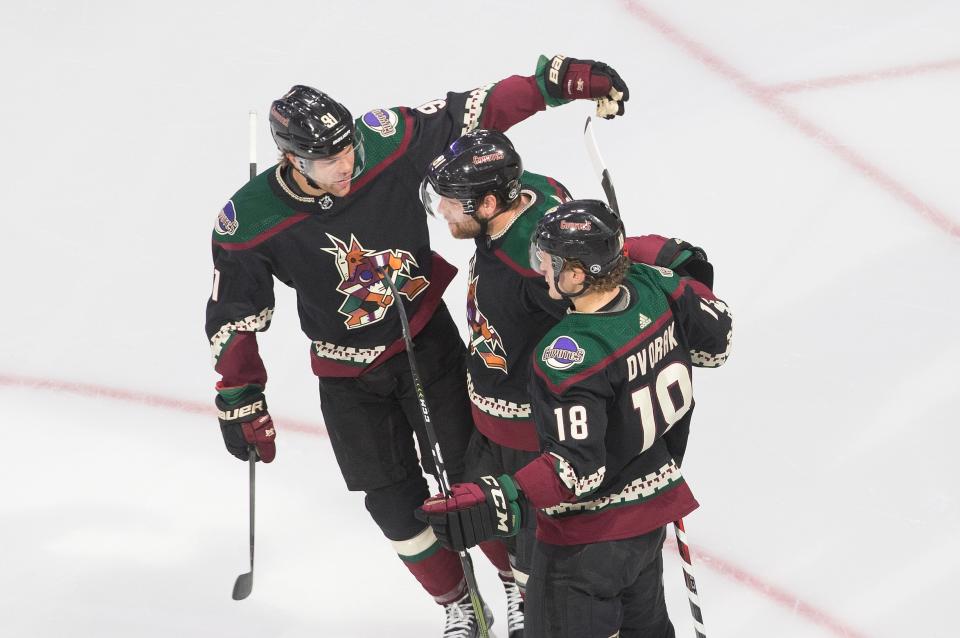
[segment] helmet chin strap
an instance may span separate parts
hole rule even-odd
[[[560,286],[560,277],[566,264],[561,262],[561,267],[559,268],[554,267],[554,287],[559,295],[568,301],[583,295],[588,289],[593,280],[592,276],[585,273],[585,278],[582,286],[580,290],[574,293],[567,293],[562,290]]]
[[[486,238],[488,249],[492,241],[489,235],[488,230],[489,223],[499,216],[509,211],[512,207],[508,206],[496,212],[488,218],[481,218],[475,210],[476,206],[476,200],[471,200],[465,201],[461,200],[465,210],[464,212],[477,222],[480,228],[480,236]],[[469,207],[470,212],[466,212]]]
[[[297,165],[296,167],[298,171],[304,178],[308,185],[312,188],[319,190],[325,190],[322,186],[313,180],[306,170],[305,159],[297,157]]]

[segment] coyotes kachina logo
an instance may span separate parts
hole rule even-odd
[[[430,284],[424,276],[414,277],[410,274],[410,266],[418,267],[417,262],[409,252],[400,250],[386,250],[378,251],[368,250],[351,234],[349,244],[328,233],[333,248],[323,248],[324,252],[334,255],[341,278],[337,290],[346,296],[338,311],[348,318],[344,322],[348,329],[358,328],[382,320],[394,299],[389,287],[383,281],[384,274],[391,277],[401,295],[411,301]]]
[[[479,276],[473,276],[474,259],[470,262],[470,280],[467,297],[467,320],[471,332],[469,346],[470,354],[479,356],[487,368],[501,371],[507,374],[507,364],[505,350],[500,336],[480,310],[477,303],[477,288]]]

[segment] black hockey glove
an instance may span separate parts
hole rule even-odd
[[[597,116],[608,119],[624,114],[625,103],[629,98],[629,89],[616,70],[604,63],[591,60],[584,60],[555,55],[543,69],[543,81],[549,96],[556,99],[593,99],[597,101]]]
[[[509,474],[498,477],[484,476],[476,483],[454,484],[450,496],[437,495],[427,500],[415,513],[418,519],[429,524],[443,547],[459,552],[495,537],[507,537],[517,534],[521,525],[521,512],[519,491]]]
[[[254,446],[259,459],[266,463],[272,462],[276,453],[275,440],[276,432],[270,416],[267,410],[267,405],[263,393],[258,393],[235,404],[230,404],[219,395],[215,399],[224,442],[229,452],[241,460],[249,460],[249,447]]]

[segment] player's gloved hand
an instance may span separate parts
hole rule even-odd
[[[635,237],[628,237],[625,241],[625,249],[629,258],[633,261],[650,265],[665,267],[675,271],[682,276],[689,276],[704,284],[712,289],[714,276],[713,267],[710,263],[704,250],[678,238],[668,239],[658,235],[651,234]]]
[[[629,89],[616,70],[604,63],[591,60],[584,60],[555,55],[544,69],[544,84],[550,97],[561,99],[593,99],[597,101],[597,116],[608,119],[624,113],[625,103],[629,98]]]
[[[481,477],[478,483],[453,484],[449,498],[438,495],[430,498],[414,513],[418,519],[429,524],[442,546],[455,551],[461,551],[497,536],[502,537],[512,536],[519,531],[521,524],[521,508],[518,502],[519,492],[511,477],[505,474],[497,478],[490,476]]]
[[[228,403],[220,394],[215,398],[223,438],[228,451],[241,460],[248,460],[250,446],[254,446],[259,459],[266,463],[272,462],[276,455],[275,439],[276,433],[272,420],[267,410],[267,405],[263,393],[257,393],[235,404]]]

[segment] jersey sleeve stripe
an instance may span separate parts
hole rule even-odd
[[[260,234],[247,241],[239,243],[227,243],[214,240],[214,244],[225,250],[232,251],[248,249],[257,245],[263,242],[282,231],[300,222],[309,217],[309,213],[297,213]]]

